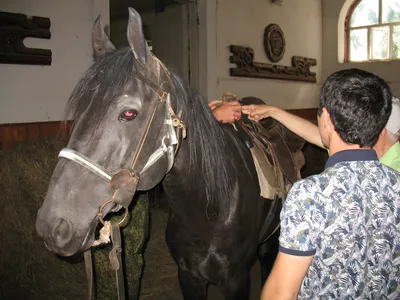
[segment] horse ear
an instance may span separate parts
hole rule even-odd
[[[138,12],[132,8],[129,7],[129,21],[127,31],[127,35],[128,41],[135,57],[138,61],[144,64],[147,63],[148,59],[151,55],[149,50],[147,46],[147,43],[145,39],[142,27],[142,21],[140,16]]]
[[[112,52],[116,50],[116,48],[109,39],[104,29],[104,25],[103,25],[101,16],[99,15],[95,21],[93,28],[92,37],[92,39],[93,53],[96,58],[101,57],[110,52]]]

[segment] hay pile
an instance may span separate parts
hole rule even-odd
[[[78,256],[68,260],[59,258],[48,251],[41,240],[37,236],[35,230],[35,221],[36,213],[44,197],[51,174],[57,160],[57,153],[63,145],[62,141],[49,139],[38,143],[24,143],[13,149],[0,151],[0,226],[1,230],[0,239],[0,299],[86,299],[86,278]]]
[[[36,142],[30,142],[21,144],[12,149],[0,151],[0,285],[0,298],[9,300],[18,299],[46,300],[69,299],[87,299],[87,282],[81,255],[71,258],[61,258],[49,252],[45,247],[43,241],[38,238],[35,231],[35,221],[36,213],[42,202],[53,170],[57,160],[57,154],[66,143],[56,139],[46,139]],[[146,197],[143,195],[136,198],[136,205],[131,214],[131,221],[122,233],[125,243],[125,269],[129,299],[138,299],[139,285],[143,262],[141,251],[147,233],[148,215],[148,202]],[[116,299],[116,294],[114,274],[108,262],[108,254],[110,247],[93,250],[97,285],[97,299]]]

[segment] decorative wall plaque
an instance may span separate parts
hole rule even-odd
[[[51,65],[52,59],[52,54],[51,50],[45,49],[27,48],[22,41],[27,37],[33,38],[50,39],[51,37],[50,28],[51,24],[49,18],[38,17],[34,16],[32,17],[22,14],[4,12],[0,12],[0,63],[7,64],[21,64],[44,65]]]
[[[310,71],[310,67],[318,65],[316,59],[298,56],[292,56],[292,66],[286,66],[254,62],[254,49],[235,45],[231,45],[230,50],[232,54],[230,57],[230,62],[236,64],[236,68],[230,68],[230,75],[237,77],[246,77],[265,78],[296,81],[316,82],[316,73]]]
[[[284,56],[286,43],[285,40],[284,35],[280,27],[276,24],[269,24],[265,29],[264,34],[264,38],[263,42],[267,57],[269,58],[271,62],[277,62],[281,60]]]

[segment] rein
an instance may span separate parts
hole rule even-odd
[[[65,148],[61,150],[58,156],[75,162],[93,173],[107,182],[114,191],[112,198],[100,206],[97,216],[100,222],[104,225],[103,229],[111,234],[111,240],[113,247],[109,254],[110,263],[115,271],[117,286],[119,300],[125,300],[125,288],[123,274],[121,237],[120,234],[120,227],[127,218],[129,213],[128,208],[136,192],[141,173],[143,173],[166,154],[168,161],[168,167],[167,174],[172,167],[174,162],[174,158],[178,151],[182,140],[186,138],[186,127],[181,119],[182,113],[175,114],[170,102],[170,94],[158,89],[159,102],[155,105],[150,117],[146,124],[144,132],[140,139],[137,149],[133,155],[129,168],[120,170],[115,173],[113,173],[108,170],[77,151]],[[162,138],[161,146],[152,153],[145,164],[139,172],[138,161],[144,145],[148,137],[150,129],[157,113],[165,105],[167,109],[167,115],[163,124],[167,126],[167,131]],[[112,223],[103,219],[103,210],[109,203],[115,203],[121,206],[126,210],[122,220],[116,223]],[[89,284],[89,300],[93,299],[94,291],[91,248],[84,253],[86,271]],[[103,237],[102,241],[95,241],[94,245],[109,242],[109,237]],[[162,63],[161,66],[169,75],[168,71]],[[165,143],[168,139],[169,143]],[[154,90],[154,83],[152,89]]]

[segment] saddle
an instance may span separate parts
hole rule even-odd
[[[257,173],[262,198],[273,200],[278,198],[284,200],[293,183],[301,178],[300,170],[304,166],[305,162],[304,155],[301,151],[306,141],[289,130],[277,121],[271,118],[263,119],[259,123],[249,120],[247,116],[243,114],[242,120],[236,122],[236,127],[240,126],[246,134],[239,134],[249,148],[252,154]],[[254,104],[265,104],[262,100],[252,97],[247,97],[240,100],[244,105]]]

